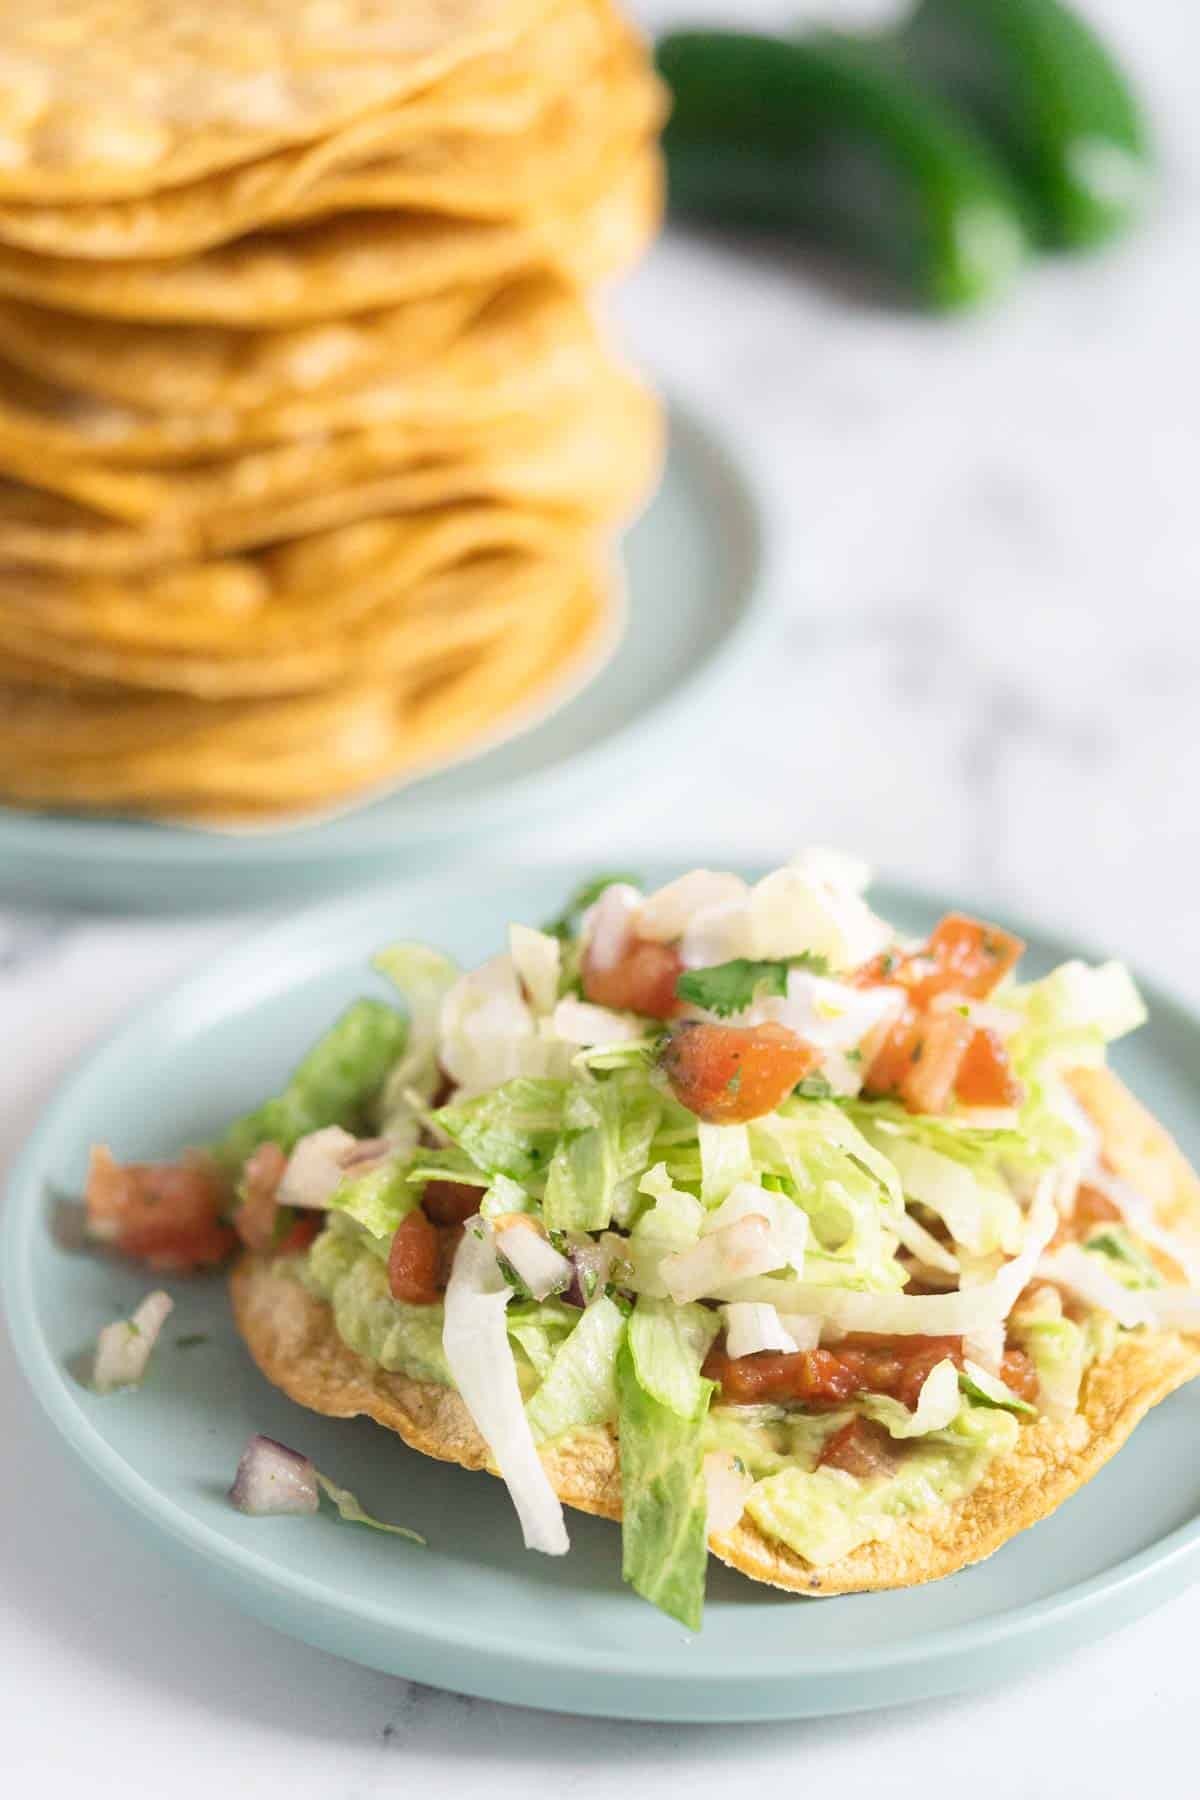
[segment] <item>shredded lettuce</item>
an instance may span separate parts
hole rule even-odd
[[[351,1173],[344,1176],[327,1203],[330,1210],[341,1212],[354,1219],[377,1238],[390,1237],[405,1217],[418,1207],[421,1189],[411,1183],[407,1166],[402,1160],[393,1159],[357,1174]]]
[[[408,1034],[404,1052],[390,1073],[381,1101],[381,1121],[386,1132],[409,1123],[412,1109],[406,1096],[413,1092],[426,1102],[432,1097],[439,1080],[439,1022],[444,997],[460,974],[454,960],[423,944],[402,942],[385,948],[374,957],[372,964],[394,984],[403,999],[408,1020]]]
[[[433,1116],[435,1124],[467,1154],[478,1169],[493,1177],[499,1173],[521,1183],[546,1171],[563,1128],[565,1110],[570,1091],[569,1084],[562,1080],[518,1078],[468,1100],[441,1107]]]
[[[646,1394],[684,1419],[694,1416],[711,1386],[699,1373],[705,1357],[720,1330],[720,1315],[700,1305],[677,1305],[665,1300],[640,1295],[629,1322],[628,1339],[637,1377]]]
[[[622,1527],[622,1576],[638,1593],[692,1631],[700,1630],[708,1556],[706,1536],[707,1498],[703,1472],[704,1426],[712,1385],[703,1381],[701,1402],[695,1414],[687,1419],[655,1399],[639,1382],[631,1346],[627,1341],[619,1349],[616,1361],[623,1518]]]
[[[753,1181],[755,1172],[747,1126],[740,1124],[718,1125],[699,1122],[698,1135],[701,1169],[701,1199],[706,1207],[718,1207],[741,1181]]]
[[[333,1124],[354,1132],[366,1124],[368,1111],[405,1046],[409,1025],[400,1013],[380,1001],[366,997],[352,1004],[298,1064],[281,1092],[232,1124],[211,1150],[215,1159],[228,1174],[235,1175],[250,1154],[262,1143],[275,1142],[289,1154],[301,1137]]]
[[[1086,1342],[1084,1332],[1078,1324],[1064,1317],[1050,1318],[1031,1318],[1018,1315],[1009,1324],[1010,1337],[1032,1358],[1039,1381],[1039,1402],[1042,1410],[1052,1417],[1064,1417],[1076,1413],[1082,1379],[1086,1364]]]
[[[563,1343],[556,1350],[543,1374],[543,1381],[525,1409],[535,1438],[540,1441],[556,1438],[572,1430],[613,1421],[617,1417],[616,1357],[626,1329],[626,1315],[613,1299],[602,1295],[584,1310]]]

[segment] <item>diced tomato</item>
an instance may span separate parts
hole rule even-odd
[[[395,1300],[416,1305],[434,1304],[438,1300],[442,1247],[438,1230],[419,1207],[405,1218],[394,1233],[388,1257],[388,1280],[390,1293]]]
[[[909,1067],[900,1082],[898,1092],[908,1110],[918,1113],[939,1114],[947,1110],[952,1100],[959,1071],[975,1030],[970,1021],[956,1011],[944,1014],[926,1014],[924,1027],[913,1048]]]
[[[277,1190],[287,1164],[287,1155],[277,1143],[269,1142],[259,1146],[244,1165],[240,1186],[241,1197],[233,1217],[234,1227],[243,1244],[253,1251],[270,1250],[275,1245],[278,1213]]]
[[[912,1112],[940,1113],[948,1107],[961,1065],[975,1029],[959,1012],[920,1014],[910,1008],[890,1031],[873,1058],[865,1076],[864,1089],[870,1096],[898,1095]]]
[[[586,953],[581,976],[584,994],[590,1002],[621,1011],[632,1011],[663,1021],[677,1016],[681,1004],[676,994],[676,983],[684,967],[678,952],[674,946],[633,938],[619,961],[608,967],[597,966]]]
[[[948,914],[938,923],[925,946],[908,956],[885,951],[858,970],[853,978],[857,986],[895,985],[906,988],[916,1008],[924,1008],[937,994],[952,993],[975,999],[987,997],[1014,966],[1025,948],[1023,941],[1003,929],[960,914]]]
[[[960,1064],[955,1083],[955,1095],[963,1104],[985,1106],[1019,1106],[1024,1090],[1013,1074],[1003,1042],[995,1031],[987,1027],[976,1027]]]
[[[936,993],[951,992],[978,999],[987,997],[1016,964],[1025,949],[1023,941],[1001,928],[957,913],[944,916],[931,935],[924,954],[935,964],[935,973],[926,978],[913,996],[923,1005]]]
[[[460,1225],[479,1211],[483,1190],[477,1186],[435,1179],[426,1184],[422,1197],[421,1206],[427,1217],[439,1226]]]
[[[890,1395],[914,1408],[921,1388],[934,1365],[947,1357],[961,1366],[962,1352],[961,1338],[913,1336],[877,1337],[871,1334],[855,1334],[840,1341],[836,1347],[780,1354],[762,1353],[731,1360],[719,1343],[705,1361],[704,1375],[720,1384],[725,1400],[742,1403],[796,1401],[815,1406],[838,1405],[862,1390]]]
[[[856,1415],[827,1439],[818,1458],[818,1465],[838,1468],[860,1479],[891,1476],[896,1470],[898,1458],[893,1442],[885,1428],[876,1422]]]
[[[895,1094],[909,1069],[923,1029],[923,1020],[913,1007],[907,1006],[899,1018],[888,1030],[867,1067],[864,1079],[864,1092],[871,1097],[881,1097]]]
[[[325,1214],[308,1211],[300,1211],[287,1207],[280,1207],[277,1221],[278,1240],[273,1247],[278,1254],[294,1255],[308,1248],[323,1228]]]
[[[439,1259],[438,1282],[439,1290],[444,1291],[449,1279],[455,1255],[464,1234],[464,1226],[459,1224],[439,1227]]]
[[[1014,1346],[1005,1349],[1000,1368],[1000,1377],[1018,1397],[1032,1403],[1038,1399],[1039,1383],[1035,1365],[1027,1353]]]
[[[776,1023],[742,1027],[697,1022],[684,1024],[673,1032],[662,1054],[662,1064],[677,1100],[704,1121],[719,1124],[743,1122],[771,1112],[819,1062],[819,1053],[788,1028]]]
[[[1061,1218],[1050,1248],[1056,1248],[1062,1245],[1086,1240],[1099,1225],[1116,1222],[1122,1217],[1118,1207],[1101,1191],[1084,1183],[1079,1186],[1072,1215]]]
[[[92,1150],[85,1197],[90,1234],[158,1270],[181,1272],[222,1262],[236,1245],[236,1235],[221,1216],[227,1194],[219,1172],[201,1155],[193,1152],[176,1163],[119,1165],[105,1146]]]
[[[1073,1217],[1082,1237],[1088,1235],[1095,1226],[1120,1220],[1122,1216],[1119,1208],[1108,1196],[1098,1189],[1085,1183],[1078,1188]]]

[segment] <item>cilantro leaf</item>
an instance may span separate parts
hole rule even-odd
[[[819,975],[828,973],[828,961],[822,956],[809,952],[778,960],[758,960],[739,958],[717,965],[688,971],[678,978],[676,992],[679,998],[724,1018],[748,1008],[758,996],[783,996],[786,992],[788,971],[794,968],[802,968]]]
[[[559,915],[541,928],[547,934],[564,940],[576,936],[582,916],[599,898],[608,887],[618,884],[640,885],[639,877],[631,874],[619,872],[598,875],[580,885],[568,899]]]

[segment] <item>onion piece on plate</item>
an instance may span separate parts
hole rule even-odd
[[[163,1324],[175,1305],[170,1296],[161,1290],[155,1290],[145,1297],[129,1319],[117,1321],[103,1328],[98,1335],[93,1371],[93,1385],[97,1392],[107,1394],[119,1389],[136,1386],[142,1381],[152,1352]]]
[[[239,1461],[229,1497],[237,1509],[251,1516],[313,1514],[319,1509],[319,1488],[315,1468],[306,1456],[267,1436],[256,1434],[249,1439]]]

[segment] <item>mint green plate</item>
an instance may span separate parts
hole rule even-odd
[[[1200,1388],[1173,1396],[1140,1425],[1131,1442],[1078,1496],[981,1565],[926,1588],[818,1601],[777,1594],[712,1563],[704,1631],[694,1638],[621,1587],[618,1528],[571,1514],[572,1554],[558,1561],[525,1553],[502,1485],[416,1455],[370,1421],[328,1421],[298,1408],[260,1378],[234,1333],[219,1280],[172,1281],[177,1305],[143,1390],[104,1399],[90,1394],[71,1373],[80,1351],[147,1289],[147,1278],[63,1244],[54,1227],[58,1197],[80,1191],[89,1143],[105,1139],[122,1158],[174,1153],[274,1087],[301,1047],[356,993],[381,986],[365,966],[370,950],[397,935],[431,940],[470,962],[494,950],[503,920],[548,917],[581,870],[431,880],[311,910],[264,931],[141,1011],[73,1074],[38,1126],[14,1176],[2,1246],[9,1327],[30,1382],[76,1461],[124,1511],[149,1548],[169,1551],[244,1610],[319,1647],[402,1676],[514,1703],[631,1718],[708,1721],[788,1718],[853,1710],[979,1687],[1066,1652],[1138,1615],[1200,1572]],[[234,1512],[224,1495],[245,1438],[257,1430],[300,1448],[377,1513],[423,1530],[426,1552],[329,1517],[253,1520]],[[1123,1072],[1195,1154],[1200,1148],[1200,1021],[1164,996],[1151,994],[1152,1022],[1119,1058]],[[904,925],[920,930],[943,905],[908,893],[883,893],[882,904]],[[1069,951],[1028,931],[1037,964]],[[195,1332],[208,1341],[181,1349],[175,1339]],[[652,883],[673,871],[645,868]]]
[[[156,911],[244,905],[362,886],[369,879],[421,872],[499,831],[507,836],[612,785],[672,742],[717,684],[732,681],[765,614],[765,531],[757,501],[738,465],[716,435],[687,411],[672,407],[665,476],[653,501],[622,542],[629,606],[626,633],[613,659],[585,689],[537,727],[497,748],[328,822],[256,836],[224,836],[138,821],[24,814],[0,807],[0,896]]]

